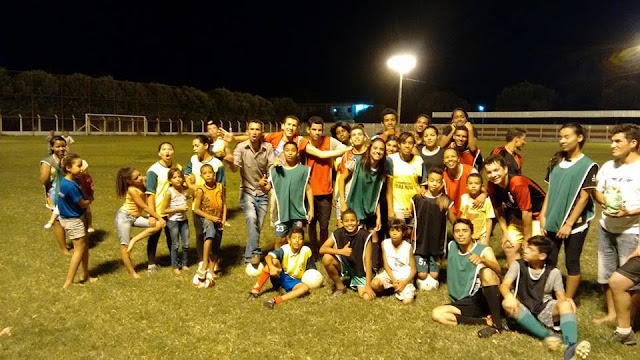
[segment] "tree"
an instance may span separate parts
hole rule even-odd
[[[558,98],[556,91],[538,84],[534,84],[527,81],[524,81],[509,87],[504,88],[497,98],[496,105],[497,110],[506,111],[530,111],[549,110],[553,108]]]
[[[640,108],[640,85],[638,82],[631,80],[620,80],[604,88],[602,95],[602,107],[605,109],[619,110],[634,109]]]

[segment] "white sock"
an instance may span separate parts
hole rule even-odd
[[[632,332],[632,328],[631,327],[627,328],[624,328],[616,327],[616,332],[622,335],[627,335],[631,333]]]

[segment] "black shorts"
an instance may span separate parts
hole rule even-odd
[[[640,283],[640,257],[637,256],[632,258],[628,261],[622,266],[618,269],[616,271],[625,277],[629,279],[635,284]]]
[[[448,304],[457,308],[461,311],[461,315],[464,316],[479,318],[484,317],[490,314],[489,308],[485,298],[483,295],[481,290],[479,290],[473,295]]]

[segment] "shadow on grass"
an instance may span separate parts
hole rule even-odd
[[[100,243],[104,241],[107,235],[107,232],[103,230],[95,230],[95,232],[93,233],[88,234],[88,238],[89,248],[91,249],[98,245]]]
[[[119,260],[110,260],[100,264],[92,269],[91,270],[92,275],[95,276],[99,276],[112,273],[116,271],[121,267],[122,267],[122,262]]]

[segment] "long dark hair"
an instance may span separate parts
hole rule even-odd
[[[578,145],[581,150],[586,142],[586,138],[584,129],[580,123],[574,122],[570,122],[562,125],[559,131],[566,128],[571,128],[574,132],[576,136],[581,136],[584,138],[580,141]],[[564,151],[557,151],[553,156],[550,161],[548,165],[548,170],[552,169],[564,159],[569,155]]]
[[[372,165],[371,153],[373,146],[374,142],[381,142],[384,150],[382,158],[379,160],[375,170],[379,176],[385,176],[386,172],[386,144],[383,139],[378,137],[371,141],[367,150],[362,156],[361,160],[364,171],[368,173],[371,172],[371,163]]]
[[[122,198],[126,195],[129,185],[129,181],[131,178],[134,169],[127,167],[119,169],[116,178],[116,191],[117,197]]]

